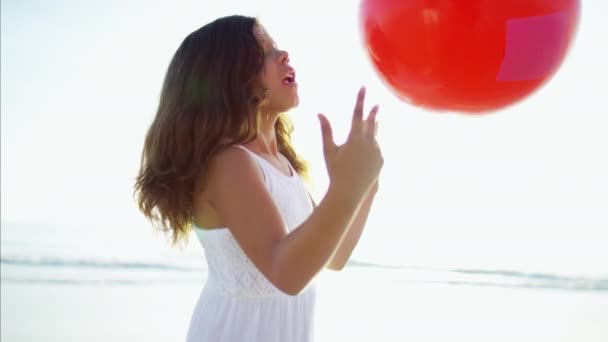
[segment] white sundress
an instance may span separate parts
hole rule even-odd
[[[208,265],[208,278],[193,312],[187,336],[186,342],[258,342],[309,342],[313,340],[313,329],[315,297],[315,286],[313,282],[297,296],[288,296],[272,285],[247,257],[229,230],[225,228],[206,230],[195,228],[196,234],[204,249]],[[279,171],[269,162],[242,146],[238,146],[248,152],[258,163],[263,173],[266,186],[280,211],[289,231],[300,225],[311,213],[313,209],[307,190],[301,178],[290,165],[292,176],[287,176]]]

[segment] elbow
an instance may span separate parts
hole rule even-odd
[[[296,296],[300,294],[304,290],[308,284],[308,282],[306,282],[302,279],[299,279],[293,275],[286,274],[282,272],[274,272],[273,276],[269,279],[273,286],[283,293],[289,296]]]
[[[342,271],[346,265],[347,261],[348,263],[348,258],[344,258],[339,256],[334,256],[326,266],[326,268],[335,271]]]
[[[338,264],[332,263],[329,264],[328,264],[326,268],[331,270],[334,271],[342,271],[345,266],[346,265],[343,263]]]
[[[299,289],[289,288],[285,288],[283,289],[279,289],[280,291],[289,296],[296,296],[300,294],[302,292],[303,288]]]
[[[300,294],[306,288],[305,284],[304,286],[296,284],[292,284],[288,282],[277,282],[274,284],[277,289],[283,293],[289,296],[296,296]]]

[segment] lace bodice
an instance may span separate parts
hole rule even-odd
[[[207,286],[226,296],[235,297],[264,297],[282,294],[277,288],[272,285],[247,257],[230,231],[226,228],[207,230],[196,228],[196,233],[204,249],[209,269],[209,275]],[[292,175],[288,176],[277,170],[274,166],[264,159],[243,147],[256,161],[263,173],[266,186],[283,217],[286,227],[290,231],[296,228],[309,216],[313,209],[311,201],[303,181],[290,165]]]

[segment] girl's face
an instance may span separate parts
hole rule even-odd
[[[282,113],[298,105],[299,100],[297,91],[297,87],[295,71],[289,64],[289,58],[287,52],[278,49],[274,41],[262,26],[258,24],[254,28],[254,33],[264,48],[265,54],[265,62],[264,69],[262,73],[262,82],[267,90],[266,97],[261,105],[262,110],[268,112]]]

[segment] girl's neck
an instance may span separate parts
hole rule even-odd
[[[278,148],[276,140],[276,137],[268,139],[264,137],[258,132],[258,136],[252,141],[243,145],[252,151],[263,154],[267,154],[275,156],[278,156]]]
[[[258,126],[257,137],[252,141],[246,144],[246,148],[247,147],[259,153],[269,154],[274,156],[278,156],[278,148],[276,136],[275,125],[278,115],[261,115]]]

